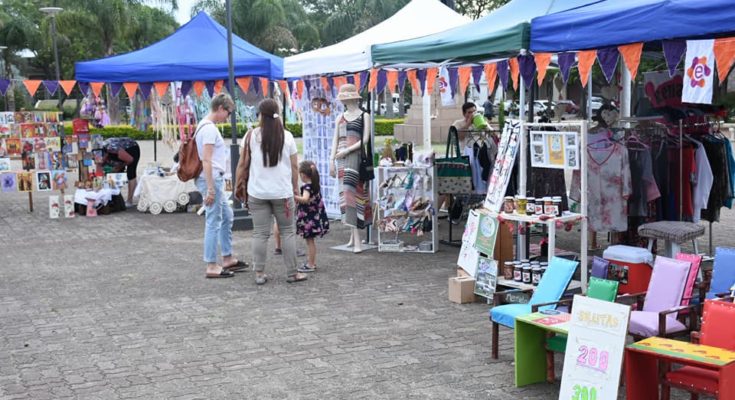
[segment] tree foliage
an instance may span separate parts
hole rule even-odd
[[[455,0],[455,8],[457,12],[473,19],[477,19],[483,16],[488,12],[500,7],[510,2],[510,0]]]

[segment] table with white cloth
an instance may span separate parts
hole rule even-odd
[[[153,214],[158,214],[162,211],[169,212],[174,212],[180,206],[184,206],[188,204],[190,199],[189,193],[198,191],[193,179],[183,183],[176,175],[161,176],[157,175],[145,175],[138,177],[138,184],[135,191],[134,196],[138,198],[138,204],[137,209],[142,212],[150,211]]]
[[[75,192],[74,202],[85,206],[88,204],[88,200],[95,200],[94,206],[96,207],[103,206],[110,202],[112,198],[112,196],[120,194],[120,190],[116,188],[105,188],[97,190],[88,190],[79,188]]]

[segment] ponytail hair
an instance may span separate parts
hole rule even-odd
[[[320,178],[319,173],[314,162],[310,161],[302,161],[299,166],[299,173],[303,174],[308,177],[311,181],[311,185],[313,193],[310,194],[313,196],[317,193],[320,193]]]

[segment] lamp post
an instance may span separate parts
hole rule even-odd
[[[52,39],[54,55],[55,73],[55,78],[57,82],[61,80],[60,71],[59,59],[56,34],[56,24],[55,19],[57,14],[63,10],[62,8],[58,7],[43,7],[38,10],[50,16],[51,20]],[[61,88],[56,88],[59,92],[59,101],[58,105],[59,111],[63,111],[62,106],[62,99]]]

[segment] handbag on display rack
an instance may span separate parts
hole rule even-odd
[[[436,159],[435,163],[437,174],[437,192],[441,194],[463,194],[472,192],[472,173],[469,156],[462,156],[460,152],[458,133],[456,128],[453,125],[449,130],[448,138],[446,147],[445,158]],[[454,156],[450,155],[450,148],[456,152]],[[454,140],[454,146],[451,145]]]
[[[361,182],[366,182],[371,181],[375,178],[373,162],[371,141],[368,141],[368,152],[366,152],[363,139],[364,137],[364,132],[360,139],[360,161],[358,173],[359,173],[359,178]]]

